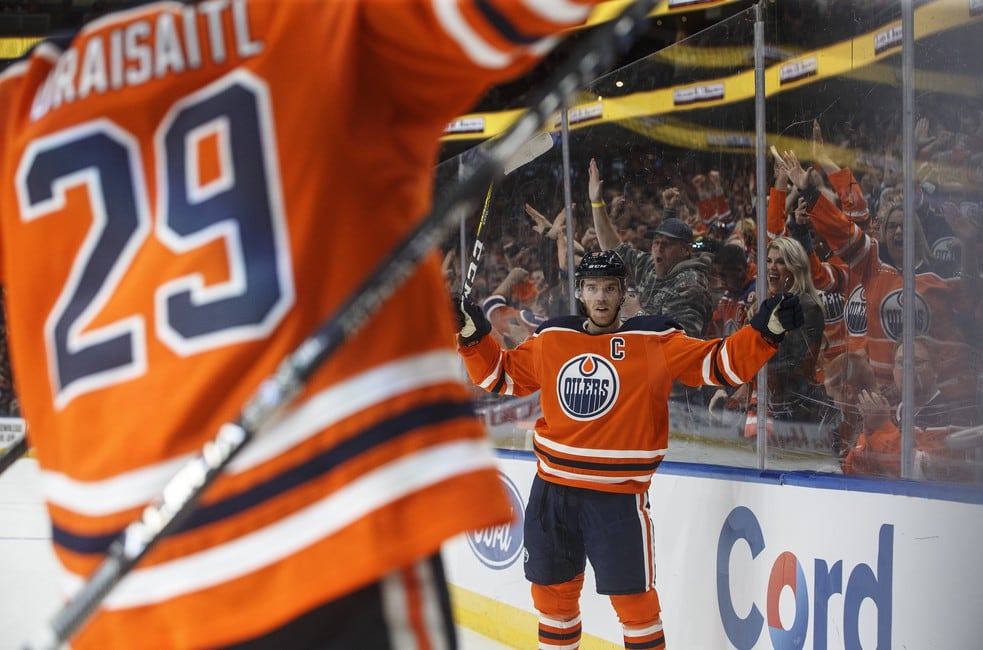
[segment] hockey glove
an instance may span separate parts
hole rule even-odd
[[[782,341],[786,331],[801,327],[804,321],[803,311],[797,296],[789,293],[780,293],[765,300],[750,321],[750,326],[759,331],[766,340],[776,344]]]
[[[482,308],[469,300],[460,297],[455,301],[457,306],[456,312],[460,341],[463,346],[473,346],[491,331],[491,325],[485,316]]]

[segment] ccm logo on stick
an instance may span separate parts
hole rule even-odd
[[[876,609],[876,646],[878,650],[891,647],[893,578],[893,525],[883,524],[879,532],[875,571],[869,564],[858,563],[844,582],[844,560],[837,560],[830,565],[826,560],[815,558],[810,577],[799,558],[791,551],[780,552],[772,564],[764,604],[766,617],[759,607],[760,601],[752,600],[749,611],[744,597],[737,598],[740,605],[735,604],[734,594],[744,592],[739,582],[731,579],[731,559],[734,554],[734,568],[746,573],[743,562],[754,561],[767,546],[758,520],[750,509],[741,506],[733,509],[724,522],[718,542],[716,563],[717,593],[721,621],[728,639],[738,650],[749,650],[756,645],[763,626],[767,623],[772,649],[785,650],[804,649],[810,624],[810,594],[811,600],[813,650],[827,650],[831,598],[835,594],[842,594],[842,618],[833,623],[833,629],[843,629],[843,644],[836,647],[862,648],[860,629],[860,609],[865,600],[870,600]],[[788,607],[781,607],[781,596],[788,588],[794,600],[793,614],[788,615]],[[742,540],[750,551],[749,560],[743,547]],[[760,568],[752,566],[749,571],[756,572]]]

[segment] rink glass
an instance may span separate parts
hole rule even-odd
[[[907,65],[902,54],[904,12],[900,2],[821,3],[792,0],[753,7],[595,81],[558,117],[554,132],[558,141],[552,151],[509,175],[493,189],[474,298],[485,298],[514,265],[537,271],[538,294],[524,305],[544,316],[572,313],[568,280],[557,259],[567,251],[535,231],[524,207],[527,203],[551,221],[563,210],[568,214],[563,228],[581,241],[592,224],[587,188],[588,161],[598,160],[607,202],[622,236],[649,250],[652,224],[661,218],[661,191],[673,185],[684,190],[690,211],[697,209],[699,174],[709,190],[711,172],[718,173],[735,224],[740,218],[765,219],[756,199],[761,184],[765,196],[774,179],[768,147],[796,152],[804,166],[814,164],[814,119],[819,122],[825,156],[837,166],[851,168],[876,220],[870,234],[876,238],[878,195],[886,191],[887,200],[913,190],[916,204],[904,211],[904,232],[913,233],[912,219],[935,222],[928,242],[943,277],[960,280],[962,251],[981,245],[939,225],[953,205],[963,218],[979,223],[983,188],[983,59],[975,54],[983,33],[983,3],[972,0],[915,2],[913,61]],[[771,469],[842,473],[843,451],[856,440],[836,438],[846,411],[858,405],[834,401],[818,379],[809,388],[790,395],[788,385],[768,386],[783,395],[759,410],[768,434],[762,441],[741,408],[728,410],[723,417],[710,417],[706,405],[690,394],[670,400],[671,442],[667,460]],[[903,478],[983,484],[983,449],[972,436],[954,442],[944,436],[927,441],[902,411],[900,469]],[[956,329],[942,334],[941,347],[959,344],[961,363],[952,409],[959,427],[981,424],[983,382],[979,382],[983,308],[971,302],[961,306]],[[490,396],[476,389],[475,396],[496,443],[503,448],[529,449],[530,432],[539,413],[535,397],[518,399]],[[460,286],[480,215],[476,212],[442,251],[454,251],[448,286]],[[849,307],[847,295],[822,297],[827,319],[853,317],[853,346],[863,348],[861,292]],[[900,386],[880,386],[893,403],[913,390],[905,385],[927,375],[916,367],[917,353],[910,364],[899,363]],[[436,192],[466,171],[469,152],[441,162]],[[909,174],[904,163],[906,118],[911,125],[924,118]],[[907,314],[899,309],[889,314],[890,336],[903,346]],[[772,403],[812,404],[807,418],[771,409]],[[752,257],[765,248],[766,229],[758,227],[747,244]],[[914,334],[940,335],[926,324],[925,312],[915,309]],[[755,57],[763,68],[764,85],[755,84]],[[757,179],[758,155],[765,158],[765,176]],[[763,102],[763,123],[757,121],[756,101]],[[760,128],[767,146],[755,148]],[[708,240],[724,233],[711,225]],[[915,282],[909,271],[899,288]],[[948,380],[943,368],[937,381]]]

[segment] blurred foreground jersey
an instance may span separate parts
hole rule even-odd
[[[490,85],[518,75],[544,50],[541,37],[587,17],[583,3],[470,2],[233,0],[195,4],[155,3],[100,18],[71,40],[45,42],[0,77],[0,268],[7,293],[12,354],[22,404],[41,465],[56,549],[70,591],[92,570],[112,541],[174,472],[228,421],[281,359],[350,295],[428,208],[438,139],[447,122],[470,107]],[[212,647],[254,636],[436,550],[449,535],[506,521],[510,514],[483,434],[460,381],[452,321],[437,258],[429,259],[368,326],[319,370],[300,401],[238,458],[179,533],[167,539],[106,599],[104,608],[78,637],[76,647],[123,648],[151,638],[155,647]],[[406,328],[422,311],[430,315],[427,328]]]

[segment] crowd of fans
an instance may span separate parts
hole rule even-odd
[[[483,301],[502,342],[517,346],[543,319],[576,309],[568,294],[567,214],[574,215],[574,265],[585,250],[616,249],[634,275],[623,318],[641,313],[673,316],[688,334],[706,337],[727,336],[746,323],[760,301],[756,293],[757,268],[764,267],[768,295],[787,290],[799,296],[806,313],[806,326],[786,339],[768,367],[768,408],[761,411],[755,382],[731,392],[702,392],[681,386],[673,393],[675,430],[730,431],[738,439],[754,439],[765,411],[770,445],[777,448],[835,455],[845,473],[885,476],[901,475],[903,235],[915,238],[915,305],[914,411],[916,475],[929,479],[962,482],[980,481],[978,447],[950,448],[948,434],[981,424],[983,299],[977,249],[983,241],[983,111],[980,106],[925,100],[916,128],[915,226],[905,233],[900,114],[888,114],[875,130],[868,121],[839,121],[826,139],[819,119],[812,122],[812,150],[778,152],[769,157],[766,259],[757,259],[754,158],[735,156],[682,178],[653,168],[652,182],[641,181],[624,159],[591,158],[585,170],[571,170],[575,205],[533,204],[527,196],[511,197],[523,203],[523,214],[490,245],[473,297]],[[458,286],[459,261],[450,252],[445,266],[449,289]],[[856,151],[853,168],[836,164],[829,151]]]
[[[487,240],[472,296],[482,303],[501,345],[515,348],[547,318],[576,310],[567,273],[585,251],[616,249],[634,275],[621,315],[662,314],[673,317],[690,336],[727,337],[748,321],[760,301],[756,288],[759,267],[764,270],[768,296],[784,290],[798,295],[806,313],[805,327],[786,338],[767,371],[767,409],[759,409],[759,389],[753,382],[734,391],[702,391],[679,385],[673,392],[675,428],[755,439],[760,416],[774,448],[834,454],[846,473],[897,476],[900,472],[902,369],[902,248],[906,233],[915,243],[915,287],[914,416],[917,469],[927,478],[957,481],[980,480],[978,449],[953,450],[945,445],[949,432],[983,424],[983,309],[978,249],[983,241],[983,103],[930,94],[920,95],[914,137],[917,149],[913,232],[904,228],[902,113],[895,90],[873,87],[866,93],[839,93],[836,110],[824,109],[812,124],[811,150],[774,151],[769,164],[767,219],[764,227],[757,223],[755,161],[751,155],[701,157],[689,151],[632,146],[618,151],[581,152],[571,174],[574,204],[538,188],[562,185],[559,166],[517,172],[496,208],[519,206],[516,212],[492,216],[502,227]],[[853,26],[858,34],[897,16],[895,0],[880,0],[854,7]],[[807,13],[795,3],[779,3],[775,8],[784,26],[831,16],[832,3],[809,0]],[[0,349],[0,415],[16,415],[17,405],[5,349]],[[447,244],[443,265],[449,291],[459,291],[464,263],[456,245]],[[0,11],[34,11],[36,2],[7,2]],[[100,0],[87,6],[87,19],[113,5]],[[761,230],[767,240],[766,259],[756,259]],[[789,33],[812,34],[823,45],[822,30],[788,29]],[[835,159],[851,151],[849,167]],[[708,31],[700,37],[712,43],[716,35]]]

